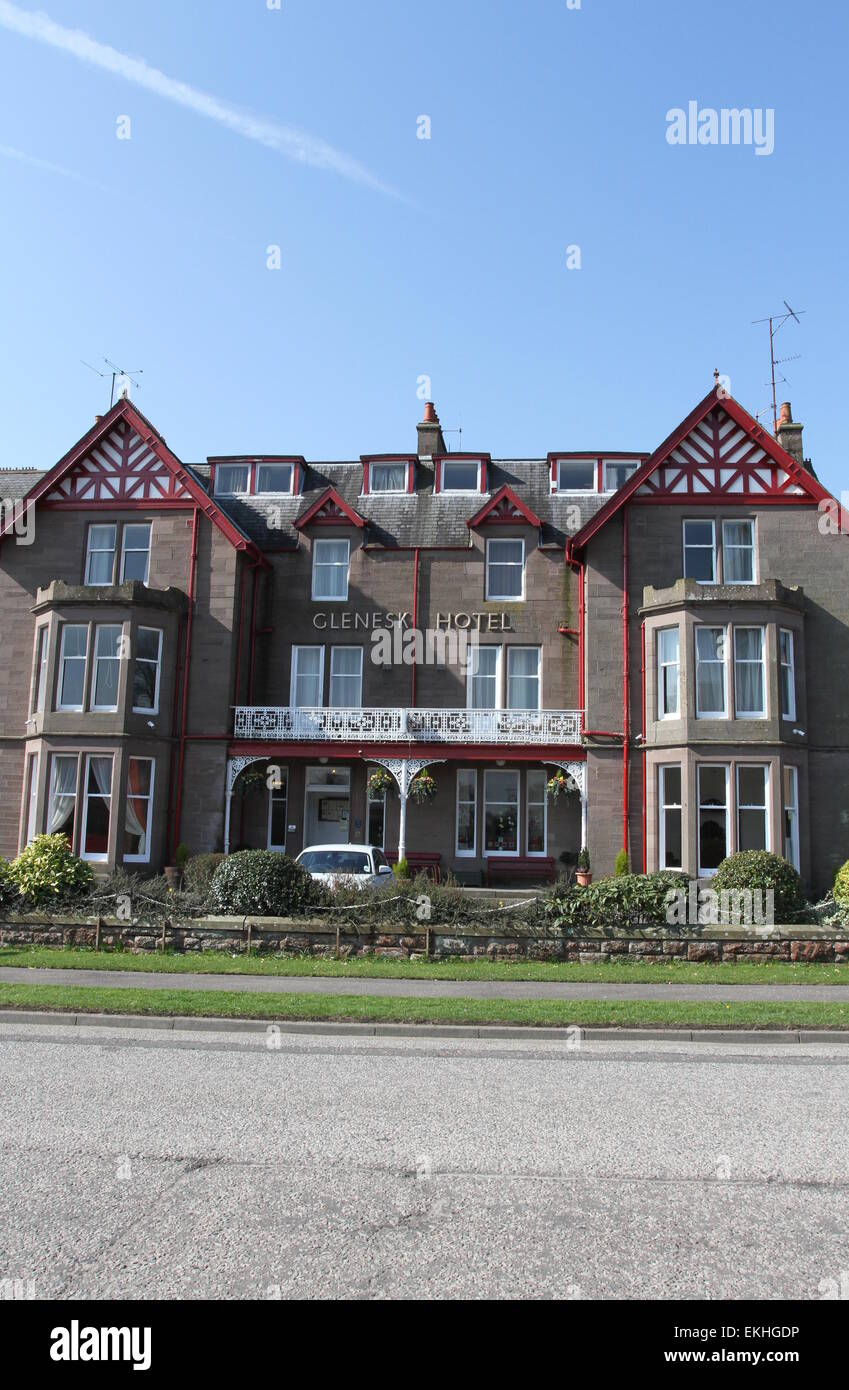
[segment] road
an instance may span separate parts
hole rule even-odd
[[[849,1269],[849,1048],[805,1043],[793,1049],[763,1044],[587,1043],[573,1051],[565,1042],[314,1037],[282,1033],[276,1050],[261,1036],[26,1024],[0,1022],[0,1185],[0,1278],[34,1280],[35,1297],[70,1298],[654,1298],[821,1298],[820,1284]]]

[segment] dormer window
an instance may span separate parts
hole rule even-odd
[[[261,463],[256,465],[255,490],[256,494],[291,494],[293,489],[294,466],[290,463]]]
[[[363,458],[363,495],[403,495],[412,493],[414,480],[413,470],[414,466],[413,460],[408,458]]]
[[[618,491],[637,469],[638,463],[617,460],[617,461],[604,461],[604,491]]]
[[[482,457],[442,457],[436,460],[435,491],[440,494],[479,494],[486,491],[486,462]]]
[[[557,461],[556,482],[556,490],[560,492],[589,491],[596,491],[597,469],[596,459],[592,458],[562,458]]]
[[[217,464],[215,472],[215,495],[247,495],[249,491],[250,475],[250,464]]]
[[[303,462],[300,458],[276,458],[272,456],[249,459],[221,459],[211,460],[214,471],[213,491],[216,496],[275,496],[300,494]]]

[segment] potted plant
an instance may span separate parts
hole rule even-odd
[[[577,857],[576,878],[579,885],[583,887],[588,886],[592,881],[593,876],[590,870],[590,859],[588,849],[583,846]]]
[[[575,788],[571,781],[562,770],[558,770],[546,783],[547,796],[556,803],[560,796],[569,796],[574,793]]]
[[[390,794],[395,788],[395,780],[385,768],[379,768],[368,777],[367,787],[369,796],[374,800],[378,800]]]
[[[432,801],[436,795],[437,787],[436,780],[424,769],[412,781],[409,788],[409,796],[418,803],[424,803]]]

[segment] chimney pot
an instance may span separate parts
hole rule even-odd
[[[418,439],[417,451],[419,457],[426,457],[445,452],[445,444],[441,429],[439,418],[431,401],[426,401],[424,407],[423,418],[417,427]]]
[[[431,423],[438,423],[438,417],[436,414],[434,404],[430,401],[426,401],[424,408],[424,422]]]
[[[779,408],[779,424],[792,423],[792,408],[790,402],[783,402]]]

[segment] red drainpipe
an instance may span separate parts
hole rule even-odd
[[[646,749],[645,745],[646,735],[646,643],[645,620],[641,624],[641,698],[642,702],[641,721],[642,784],[642,871],[644,875],[647,871],[647,821],[646,778],[647,773],[646,764]]]
[[[629,607],[628,508],[623,508],[623,732],[623,848],[627,853],[629,846],[628,821],[629,817],[629,644],[628,637]]]
[[[567,548],[566,563],[577,573],[578,581],[578,616],[579,624],[577,632],[578,640],[578,676],[579,680],[578,689],[579,696],[578,701],[581,718],[581,730],[582,734],[586,733],[585,724],[584,670],[585,617],[584,606],[585,569],[584,562],[575,560]],[[562,627],[558,629],[560,633],[574,634],[574,630]]]
[[[184,656],[180,742],[172,855],[172,863],[176,856],[176,850],[180,840],[183,780],[186,741],[190,661],[193,621],[195,603],[194,596],[197,549],[198,507],[196,505],[193,509],[192,524],[192,541],[188,588],[188,613]]]
[[[240,701],[240,685],[244,606],[245,588],[245,572],[246,566],[243,559],[241,566],[240,582],[239,613],[237,635],[236,666],[234,689],[234,705],[238,705]]]
[[[262,562],[258,559],[253,564],[253,577],[251,623],[250,654],[248,705],[253,704],[255,655],[256,619],[256,614],[258,590],[258,571]]]
[[[413,586],[412,609],[412,629],[417,629],[419,559],[420,552],[419,547],[414,547],[414,556]],[[415,660],[411,668],[411,707],[416,707],[416,680],[417,668]]]

